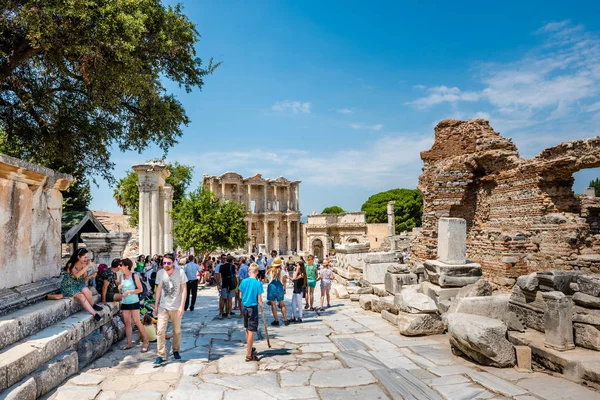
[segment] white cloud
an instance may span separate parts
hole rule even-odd
[[[421,84],[417,84],[419,85],[414,85],[413,88],[416,89],[422,90],[426,88],[427,87]]]
[[[357,147],[326,152],[290,149],[284,149],[266,152],[262,149],[243,151],[235,150],[228,152],[227,169],[236,171],[244,176],[260,173],[265,177],[271,178],[283,176],[289,179],[299,179],[306,183],[331,186],[359,186],[365,188],[378,188],[384,186],[414,186],[421,171],[420,151],[429,149],[433,142],[433,135],[405,135],[397,134],[380,138],[367,145]],[[217,163],[204,163],[193,154],[177,154],[178,161],[188,165],[195,165],[197,172],[220,175],[226,171]],[[204,159],[217,159],[223,156],[221,152],[208,152],[203,154]],[[256,156],[261,153],[261,165],[256,165]]]
[[[447,102],[451,103],[461,101],[476,101],[480,99],[480,94],[473,92],[463,92],[457,87],[438,86],[427,89],[430,94],[426,96],[409,103],[420,109],[423,109],[438,104]]]
[[[346,108],[341,109],[337,110],[338,113],[343,114],[350,114],[354,113],[354,111],[350,109]]]
[[[384,126],[382,124],[378,124],[368,125],[360,123],[353,123],[349,125],[352,129],[359,130],[367,130],[378,131],[382,130]]]
[[[310,113],[312,105],[311,102],[305,102],[285,100],[285,101],[276,102],[271,108],[273,111],[280,112],[285,112],[290,111],[295,114],[302,113]]]
[[[428,94],[409,103],[420,110],[444,103],[452,104],[455,110],[456,106],[468,102],[487,103],[493,107],[488,116],[501,123],[504,129],[513,129],[576,116],[581,111],[594,112],[600,110],[600,38],[596,35],[585,31],[581,25],[574,25],[568,21],[548,23],[535,32],[545,38],[542,44],[516,61],[505,63],[493,63],[481,64],[477,67],[481,89],[476,91],[467,91],[458,87],[448,85],[427,88]]]

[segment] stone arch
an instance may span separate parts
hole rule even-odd
[[[312,240],[311,245],[311,253],[317,257],[321,260],[323,259],[324,249],[325,251],[325,245],[321,239],[320,238],[316,238]]]
[[[346,238],[346,243],[360,243],[360,241],[358,237],[354,236],[350,236]]]

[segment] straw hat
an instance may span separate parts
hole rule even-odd
[[[270,266],[270,267],[275,268],[281,268],[283,262],[280,257],[276,257],[272,262]]]

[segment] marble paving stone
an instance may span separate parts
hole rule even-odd
[[[472,371],[474,372],[467,372],[467,374],[472,380],[494,392],[500,393],[507,396],[513,396],[517,395],[526,394],[527,391],[506,381],[495,376],[491,374],[484,372]]]
[[[116,392],[112,391],[102,391],[96,398],[96,400],[115,400],[117,399],[117,395]]]
[[[368,328],[363,325],[352,320],[348,320],[334,321],[324,320],[325,324],[327,325],[336,332],[341,333],[357,333],[372,332],[371,328]]]
[[[366,368],[360,367],[358,368],[353,368],[325,371],[315,371],[312,376],[310,382],[312,386],[320,388],[327,387],[340,387],[359,386],[376,383],[376,379]]]
[[[401,369],[387,369],[374,371],[375,376],[379,379],[380,382],[392,396],[393,399],[435,400],[443,400],[442,397],[416,377],[410,374],[407,370]]]
[[[280,387],[289,387],[308,386],[310,378],[313,372],[311,371],[307,371],[305,372],[280,372],[279,376],[280,378]]]
[[[142,391],[138,392],[125,393],[118,399],[121,400],[137,400],[141,399],[148,400],[162,400],[162,394],[158,392],[150,391]]]
[[[517,383],[518,386],[528,390],[532,394],[548,400],[596,400],[599,398],[598,393],[577,384],[558,377],[548,376],[543,376],[534,378],[522,380]]]
[[[390,399],[377,385],[366,385],[368,386],[363,386],[347,388],[324,388],[319,390],[322,399],[333,400],[345,400],[352,399],[377,400]]]
[[[241,376],[231,376],[227,377],[223,376],[219,379],[219,384],[222,384],[230,388],[243,389],[258,389],[263,390],[266,388],[279,388],[279,385],[277,373],[273,372],[261,372],[257,374]]]
[[[343,351],[336,354],[336,357],[342,361],[346,366],[350,368],[357,367],[364,367],[371,371],[379,369],[383,369],[388,368],[384,364],[365,351],[351,352],[347,351]]]
[[[96,387],[67,386],[66,386],[58,387],[56,399],[59,400],[94,400],[100,391],[100,388]]]
[[[437,365],[429,360],[412,352],[409,348],[400,348],[399,350],[401,354],[408,358],[412,361],[419,366],[423,368],[429,368],[436,367]]]
[[[351,338],[333,338],[332,341],[343,351],[351,351],[366,350],[367,346],[359,340]]]
[[[242,390],[229,390],[224,393],[224,400],[250,400],[248,399],[257,400],[276,400],[276,398],[268,394],[263,391],[256,389],[246,389]]]
[[[330,343],[324,343],[306,344],[301,346],[300,349],[303,353],[317,353],[328,352],[335,353],[339,351],[339,350],[333,343],[329,342]]]
[[[344,367],[337,359],[333,358],[323,358],[320,360],[310,361],[306,361],[301,364],[304,366],[310,368],[314,370],[325,370],[340,369]]]
[[[316,336],[293,335],[289,335],[291,336],[286,336],[282,337],[282,341],[283,340],[290,343],[298,344],[321,343],[329,343],[331,342],[328,337],[324,335]]]
[[[448,385],[464,383],[470,383],[469,379],[462,375],[448,375],[446,376],[438,377],[431,379],[424,379],[423,381],[431,386],[442,385]]]
[[[384,364],[388,368],[392,368],[415,369],[419,369],[419,366],[418,366],[410,360],[402,355],[397,349],[385,351],[386,350],[374,351],[370,351],[369,354],[370,354]]]
[[[155,368],[153,367],[152,362],[142,362],[134,372],[134,375],[147,374],[149,374],[157,372]]]
[[[422,346],[439,345],[439,343],[433,340],[427,339],[411,338],[407,338],[398,334],[394,335],[386,335],[382,338],[394,344],[399,347]]]
[[[409,372],[417,378],[424,381],[424,380],[429,379],[433,379],[437,378],[437,376],[426,370],[422,369],[418,368],[420,369],[412,369],[408,370]]]
[[[364,336],[358,337],[357,335],[356,339],[360,341],[366,345],[371,350],[382,350],[393,349],[397,347],[397,346],[390,342],[378,336],[372,336],[368,337]]]
[[[245,362],[244,358],[236,357],[223,357],[218,360],[218,367],[219,373],[223,374],[234,375],[243,375],[258,372],[258,364],[254,362]]]
[[[438,365],[455,365],[458,358],[451,353],[450,346],[445,346],[438,344],[437,345],[425,346],[410,346],[411,350],[417,354],[426,358]]]
[[[467,374],[465,373],[476,372],[471,368],[466,366],[460,365],[451,365],[449,366],[437,366],[429,369],[429,371],[436,375],[441,376],[458,375]]]
[[[199,374],[205,369],[206,365],[207,364],[194,362],[193,361],[185,364],[184,363],[183,370],[183,375],[188,376],[195,376]]]
[[[495,397],[495,395],[487,391],[483,388],[479,386],[472,384],[453,384],[451,385],[441,385],[435,386],[435,389],[444,396],[447,400],[462,400],[485,399],[490,399]]]
[[[308,399],[313,399],[318,398],[318,394],[316,388],[311,386],[301,386],[303,387],[283,388],[266,387],[259,389],[280,400]]]
[[[105,376],[87,373],[83,373],[71,379],[69,382],[75,385],[82,386],[95,386],[99,385],[106,379]]]
[[[173,362],[168,364],[162,368],[161,374],[178,374],[180,371],[182,364],[177,362]]]
[[[517,380],[532,378],[540,376],[544,376],[544,374],[539,372],[527,371],[519,371],[514,368],[499,368],[482,366],[478,366],[479,368],[484,370],[502,379],[509,381],[519,381]]]

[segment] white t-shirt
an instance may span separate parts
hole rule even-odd
[[[171,311],[178,310],[181,305],[182,299],[182,285],[184,288],[187,281],[187,278],[183,269],[176,267],[170,277],[164,269],[159,271],[156,278],[156,284],[162,284],[162,289],[159,307],[161,307]]]

